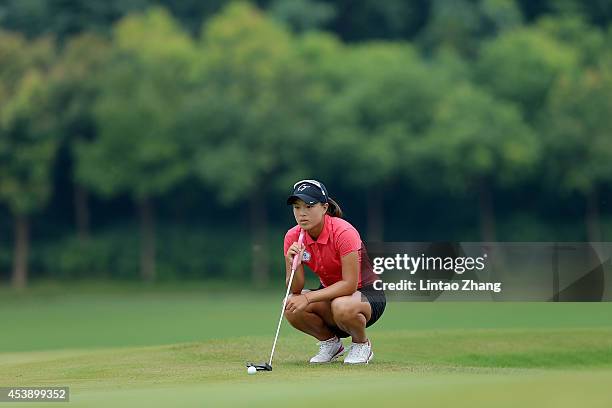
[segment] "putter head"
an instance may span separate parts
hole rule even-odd
[[[257,371],[272,371],[272,366],[267,363],[256,363],[248,362],[246,365],[247,368],[252,366],[256,368]]]

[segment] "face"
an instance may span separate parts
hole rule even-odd
[[[292,204],[294,216],[301,228],[307,231],[317,227],[322,221],[329,205],[328,203],[322,204],[323,203],[318,203],[310,205],[299,199]]]

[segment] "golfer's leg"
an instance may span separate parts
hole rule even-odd
[[[370,319],[372,311],[370,305],[367,301],[361,302],[361,292],[357,291],[350,296],[344,296],[336,298],[331,301],[331,308],[333,319],[338,327],[352,336],[352,341],[356,343],[363,343],[367,341],[367,338],[365,329],[367,321]]]
[[[328,325],[333,325],[333,321],[332,316],[330,302],[315,302],[308,305],[304,311],[296,312],[285,311],[284,314],[291,325],[297,329],[314,337],[321,341],[329,339],[333,337],[334,333],[329,329]]]

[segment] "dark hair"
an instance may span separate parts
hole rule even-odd
[[[343,218],[343,214],[342,210],[337,202],[330,197],[328,197],[328,201],[329,205],[326,213],[333,217]]]

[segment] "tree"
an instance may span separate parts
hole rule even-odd
[[[515,103],[520,107],[525,118],[533,124],[545,105],[549,92],[557,77],[562,73],[574,69],[578,60],[578,55],[574,48],[559,42],[551,35],[541,30],[533,28],[526,28],[518,30],[510,31],[484,43],[475,68],[474,81],[498,97]]]
[[[489,242],[495,241],[495,225],[494,210],[491,191],[496,186],[506,187],[521,181],[533,171],[539,157],[539,142],[531,128],[524,122],[518,109],[512,104],[495,98],[474,86],[465,83],[457,86],[443,99],[435,111],[433,123],[426,136],[415,148],[422,163],[421,168],[429,168],[427,181],[420,177],[422,187],[426,185],[431,186],[431,179],[436,179],[435,188],[445,187],[449,191],[457,193],[475,192],[478,196],[482,240]]]
[[[436,69],[426,65],[411,47],[401,44],[369,44],[350,48],[334,57],[334,70],[323,76],[331,90],[326,106],[326,124],[323,138],[317,143],[316,156],[317,167],[329,174],[340,174],[343,182],[366,193],[368,220],[367,236],[369,241],[382,241],[384,234],[384,196],[390,187],[405,179],[405,162],[410,153],[411,145],[428,127],[435,104],[442,94],[441,78]]]
[[[86,32],[108,33],[115,22],[127,13],[142,10],[154,2],[147,0],[109,0],[101,2],[96,0],[72,0],[68,2],[62,1],[32,0],[25,1],[19,0],[4,0],[0,5],[0,25],[12,31],[17,31],[30,38],[34,38],[43,35],[52,35],[60,40],[64,40],[71,36]]]
[[[536,25],[537,29],[545,33],[549,36],[553,38],[559,43],[572,48],[577,57],[577,63],[581,66],[589,66],[596,65],[602,53],[605,53],[606,43],[602,30],[590,25],[578,16],[570,15],[559,17],[545,17],[539,20]]]
[[[430,12],[429,0],[388,0],[384,1],[370,0],[327,0],[326,2],[334,6],[336,10],[336,17],[331,23],[331,29],[344,40],[352,42],[376,39],[411,39],[425,25]]]
[[[0,31],[0,122],[0,200],[7,204],[15,220],[14,251],[12,279],[12,285],[19,290],[27,285],[28,267],[30,216],[44,207],[48,201],[52,188],[50,175],[58,144],[54,113],[50,101],[49,73],[55,57],[54,42],[47,37],[30,43],[20,36]]]
[[[552,12],[564,16],[568,15],[573,16],[580,16],[590,23],[602,27],[607,27],[612,19],[612,4],[608,1],[591,1],[569,0],[548,0],[548,4]]]
[[[144,14],[127,17],[118,24],[114,32],[114,55],[102,81],[102,91],[93,108],[99,133],[95,140],[77,143],[77,181],[108,197],[128,193],[136,203],[139,211],[141,228],[141,277],[147,281],[155,280],[155,229],[154,198],[165,194],[189,175],[189,148],[175,131],[177,113],[181,108],[186,87],[186,79],[194,60],[194,51],[191,39],[163,9],[152,9]]]
[[[549,177],[548,182],[556,186],[564,193],[577,192],[584,196],[586,203],[585,219],[588,239],[592,242],[602,241],[599,216],[600,208],[599,191],[612,181],[612,174],[610,162],[612,155],[612,143],[609,138],[612,127],[612,101],[610,97],[612,86],[611,54],[603,55],[597,65],[562,76],[556,83],[552,91],[549,104],[540,125],[547,153],[545,164]]]
[[[100,91],[99,82],[101,76],[107,65],[110,54],[110,44],[98,36],[91,34],[84,34],[73,38],[68,42],[52,72],[52,80],[54,104],[61,108],[58,116],[62,143],[65,149],[70,150],[81,140],[92,140],[95,136],[96,132],[93,106]],[[75,179],[74,188],[74,196],[75,222],[80,240],[86,239],[89,235],[90,225],[90,217],[88,203],[88,191],[79,183]]]
[[[333,5],[321,2],[310,0],[276,0],[271,6],[269,12],[276,19],[289,25],[295,32],[301,32],[320,28],[327,24],[335,15],[335,9]]]
[[[301,149],[313,136],[308,118],[314,105],[309,101],[317,97],[316,89],[303,86],[308,77],[294,50],[294,40],[290,33],[265,16],[257,9],[245,3],[234,3],[206,24],[202,39],[202,64],[197,76],[197,86],[191,91],[191,102],[183,122],[192,124],[190,132],[199,142],[194,144],[196,152],[195,170],[201,180],[218,192],[218,200],[227,205],[247,199],[251,224],[253,275],[254,284],[263,285],[268,279],[266,198],[275,187],[270,182],[287,164],[286,152],[302,153]]]
[[[495,37],[505,31],[514,29],[522,25],[522,16],[514,0],[432,0],[431,11],[425,27],[419,35],[419,41],[423,46],[425,50],[430,52],[437,49],[451,49],[463,56],[470,57],[476,56],[479,45],[484,39]]]

